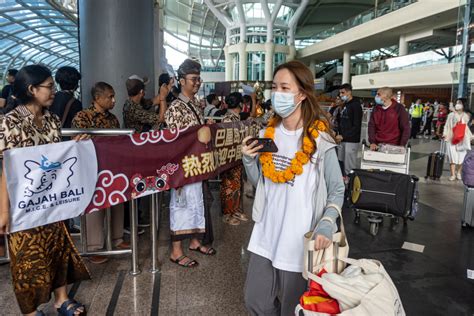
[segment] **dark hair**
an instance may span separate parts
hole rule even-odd
[[[186,59],[179,67],[177,72],[178,74],[178,79],[184,78],[186,75],[191,74],[200,74],[201,70],[201,66],[200,63],[194,60],[190,59]]]
[[[249,102],[252,106],[251,102],[252,104],[252,98],[248,95],[244,95],[243,98],[243,103],[248,104]]]
[[[238,107],[242,103],[243,97],[242,99],[242,94],[238,92],[234,92],[227,96],[225,100],[227,105],[229,109],[233,109]]]
[[[55,80],[59,85],[62,91],[63,90],[73,90],[77,89],[79,80],[81,79],[81,75],[77,69],[73,67],[69,66],[63,66],[58,69],[55,76]]]
[[[311,131],[308,130],[316,120],[320,120],[326,125],[327,129],[330,133],[330,125],[328,117],[325,111],[324,112],[318,103],[314,90],[314,77],[309,68],[299,61],[294,60],[280,65],[274,70],[273,77],[281,70],[286,69],[294,76],[297,85],[301,93],[302,93],[306,96],[301,105],[301,109],[303,124],[303,133],[302,137],[308,137],[314,146],[314,150],[316,150],[316,144],[315,140],[311,135]],[[277,124],[281,123],[282,119],[277,113],[274,117]],[[301,140],[301,145],[303,142],[301,138]]]
[[[167,73],[162,73],[159,77],[159,87],[160,87],[164,84],[169,84],[169,83],[171,79],[170,75]]]
[[[347,83],[344,84],[340,86],[340,90],[352,91],[353,88],[351,84]]]
[[[457,98],[456,101],[461,101],[463,105],[464,108],[466,108],[467,102],[467,98],[461,97],[459,98]]]
[[[17,75],[18,71],[17,69],[8,69],[7,74],[7,76],[11,76],[15,77]]]
[[[114,91],[113,87],[109,84],[105,82],[96,82],[92,88],[91,89],[91,95],[93,100],[96,100],[98,96],[102,96],[107,91]]]
[[[38,86],[50,77],[52,76],[51,71],[46,67],[42,65],[31,65],[21,68],[15,77],[15,81],[13,84],[13,95],[16,97],[20,104],[26,104],[30,102],[34,99],[33,95],[29,92],[29,86]]]
[[[126,84],[126,85],[128,96],[132,97],[138,95],[138,94],[140,91],[145,89],[145,85],[144,85],[143,81],[136,79],[127,79]]]
[[[211,94],[209,94],[206,98],[207,101],[210,105],[217,97],[217,95],[213,93]]]
[[[171,89],[171,93],[174,93],[179,94],[181,92],[179,88],[175,86],[174,85]]]

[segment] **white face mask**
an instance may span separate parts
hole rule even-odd
[[[295,104],[294,100],[296,96],[296,93],[287,92],[272,92],[271,97],[272,105],[276,113],[283,118],[289,117],[297,108],[301,103]]]
[[[455,108],[456,111],[462,111],[463,109],[463,104],[461,103],[456,103]]]

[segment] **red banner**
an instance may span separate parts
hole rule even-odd
[[[241,143],[246,136],[257,136],[259,129],[259,124],[254,121],[242,121],[244,122],[225,123],[206,126],[198,126],[182,130],[163,130],[125,136],[98,137],[93,139],[96,151],[98,163],[98,179],[94,196],[85,213],[87,213],[125,202],[132,199],[163,191],[215,177],[220,173],[242,162]]]

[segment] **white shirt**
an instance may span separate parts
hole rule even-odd
[[[275,268],[286,271],[295,272],[302,272],[304,265],[304,236],[311,228],[311,222],[314,208],[312,198],[317,182],[317,172],[315,164],[308,162],[303,168],[303,173],[296,176],[294,180],[283,184],[275,183],[265,177],[265,184],[266,204],[262,220],[255,224],[249,244],[248,250],[270,260]],[[303,128],[296,131],[287,131],[281,123],[275,130],[274,140],[279,150],[273,154],[273,161],[277,170],[285,170],[295,156],[296,152],[301,149],[300,140]]]

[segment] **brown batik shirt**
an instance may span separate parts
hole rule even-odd
[[[200,107],[199,103],[196,98],[192,100],[187,97],[181,93],[176,100],[173,101],[167,110],[165,114],[165,119],[166,123],[169,128],[180,128],[178,129],[204,124],[204,119],[202,111]]]
[[[97,110],[95,106],[93,105],[77,113],[72,122],[72,126],[75,128],[106,128],[111,129],[116,128],[120,128],[120,124],[116,116],[112,113],[108,111],[103,113]]]
[[[134,129],[138,133],[144,132],[151,129],[159,123],[159,114],[151,110],[144,109],[142,105],[135,103],[129,99],[124,103],[123,113],[124,125],[126,128],[130,128]]]

